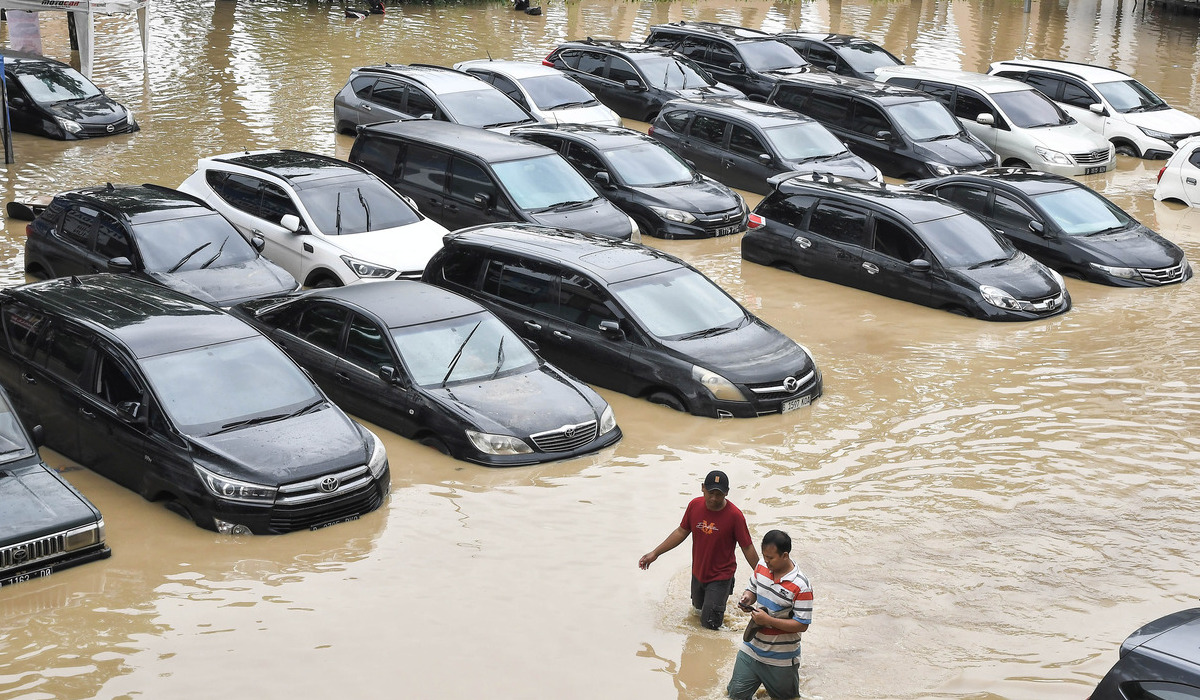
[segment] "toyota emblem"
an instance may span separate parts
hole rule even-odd
[[[339,487],[339,480],[335,477],[326,477],[320,482],[319,487],[322,492],[329,493],[335,492]]]
[[[106,127],[106,131],[110,133],[112,133],[116,130],[113,124],[108,124]]]
[[[576,426],[565,426],[563,429],[563,433],[565,437],[569,438],[573,438],[575,434]]]
[[[796,377],[790,376],[785,378],[783,385],[785,390],[789,393],[797,391],[801,385],[799,381]]]

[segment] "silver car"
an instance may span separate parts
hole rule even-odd
[[[622,126],[621,118],[616,112],[603,105],[592,93],[561,71],[536,63],[502,60],[478,59],[455,64],[453,68],[467,73],[493,85],[527,110],[543,124],[582,124],[602,126]]]

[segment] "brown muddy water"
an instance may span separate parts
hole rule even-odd
[[[811,407],[785,416],[718,421],[686,416],[609,391],[625,440],[597,456],[539,467],[494,470],[458,463],[386,433],[394,490],[382,509],[356,522],[278,537],[236,538],[204,531],[83,468],[66,474],[105,513],[113,558],[0,591],[0,698],[706,698],[722,697],[745,616],[730,611],[724,631],[705,631],[687,609],[687,545],[640,572],[636,560],[671,531],[708,469],[725,469],[756,538],[775,527],[793,534],[796,560],[816,587],[815,621],[804,637],[801,683],[804,698],[1084,698],[1116,658],[1117,645],[1129,632],[1154,617],[1197,604],[1200,521],[1196,471],[1200,448],[1200,280],[1165,289],[1120,290],[1070,280],[1074,311],[1040,323],[988,324],[742,262],[734,238],[696,242],[651,242],[696,264],[755,312],[811,349],[826,376],[826,395]],[[94,80],[136,112],[140,134],[69,144],[16,134],[17,163],[0,171],[0,199],[28,199],[105,181],[179,184],[201,156],[258,146],[296,148],[346,157],[352,140],[333,134],[331,100],[354,66],[386,61],[444,63],[486,56],[538,60],[563,40],[591,35],[641,39],[653,24],[681,19],[713,20],[775,30],[829,28],[872,38],[909,62],[977,70],[1014,55],[1094,62],[1130,71],[1178,108],[1200,114],[1200,37],[1196,17],[1161,15],[1121,1],[1038,2],[1024,15],[1019,0],[881,1],[544,2],[540,18],[513,12],[504,4],[391,6],[386,16],[345,20],[340,2],[154,2],[151,48],[144,65],[132,18],[99,19]],[[1200,260],[1200,213],[1150,199],[1159,164],[1121,157],[1117,171],[1086,181]],[[24,223],[7,221],[0,242],[0,284],[21,284]],[[62,15],[46,15],[41,25],[48,55],[69,54]]]

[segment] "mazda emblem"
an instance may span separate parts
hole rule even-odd
[[[339,480],[335,477],[327,477],[320,482],[319,487],[322,492],[329,493],[335,492],[339,487]]]
[[[790,376],[785,378],[783,385],[785,390],[789,393],[795,392],[800,386],[799,380],[795,377]]]

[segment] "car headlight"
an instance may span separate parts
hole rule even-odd
[[[682,210],[659,207],[649,207],[655,214],[664,219],[681,223],[689,224],[695,221],[696,217],[690,213]]]
[[[78,122],[60,117],[54,117],[55,120],[62,129],[67,132],[72,134],[76,134],[82,131],[82,127]]]
[[[1051,150],[1040,146],[1035,146],[1035,151],[1039,157],[1048,163],[1066,165],[1071,165],[1072,161],[1064,154],[1060,152]]]
[[[65,535],[64,542],[64,551],[72,551],[90,546],[104,541],[104,523],[102,519],[96,523],[72,530]]]
[[[277,488],[238,480],[223,476],[202,468],[198,465],[194,465],[195,469],[206,487],[214,495],[222,499],[261,504],[274,504],[277,492]]]
[[[1011,310],[1020,310],[1021,304],[1012,295],[1005,291],[995,287],[987,285],[981,285],[978,290],[986,302],[999,308]]]
[[[736,401],[746,401],[745,397],[737,387],[723,376],[701,367],[693,365],[692,370],[692,377],[709,391],[713,397],[719,400]]]
[[[526,443],[520,439],[512,436],[483,433],[467,429],[466,433],[468,438],[475,448],[486,454],[501,455],[527,454],[533,452]]]
[[[396,272],[395,269],[374,264],[343,255],[341,258],[346,265],[360,278],[380,279],[392,277]]]
[[[368,467],[372,475],[376,479],[381,478],[388,465],[388,461],[386,451],[382,442],[372,431],[364,429],[372,441],[372,449],[370,458],[368,462]]]
[[[1101,265],[1096,263],[1088,263],[1091,268],[1110,276],[1123,279],[1136,280],[1142,279],[1140,274],[1136,269],[1127,267],[1118,267]]]
[[[1175,140],[1175,136],[1172,134],[1139,126],[1139,128],[1147,137],[1164,141],[1174,144]]]
[[[134,116],[132,112],[126,109],[126,120],[128,125],[133,126],[135,122]]]
[[[599,435],[604,435],[616,428],[617,425],[614,412],[611,406],[606,406],[600,419]]]
[[[930,163],[929,166],[935,176],[947,176],[955,173],[957,169],[944,164]]]

